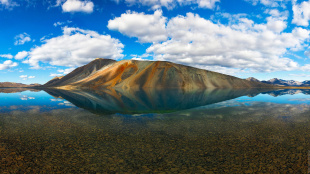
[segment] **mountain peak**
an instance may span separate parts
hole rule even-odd
[[[250,77],[245,80],[256,82],[261,82],[259,80],[253,77]]]

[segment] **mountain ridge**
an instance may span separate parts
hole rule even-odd
[[[267,81],[263,80],[261,81],[253,77],[248,77],[250,78],[245,79],[249,81],[254,81],[261,82],[267,84],[279,86],[294,87],[306,87],[310,86],[310,80],[306,80],[302,82],[297,81],[293,80],[286,80],[275,78],[268,80]]]

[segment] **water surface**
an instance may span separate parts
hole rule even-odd
[[[37,173],[43,171],[47,173],[142,173],[159,173],[163,171],[171,173],[307,173],[310,141],[310,103],[309,90],[282,90],[272,91],[267,89],[263,90],[210,90],[190,92],[179,90],[153,91],[155,90],[122,92],[116,91],[76,91],[48,90],[44,91],[23,89],[0,89],[0,173]]]

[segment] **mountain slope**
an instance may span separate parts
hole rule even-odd
[[[209,71],[164,61],[148,61],[128,60],[116,61],[108,59],[97,59],[82,67],[78,68],[69,74],[51,84],[50,82],[46,83],[45,87],[54,87],[66,89],[75,88],[83,88],[98,89],[107,88],[130,89],[153,88],[163,89],[168,88],[181,88],[186,90],[210,88],[240,88],[263,87],[273,87],[270,85],[264,84],[264,83],[249,81],[231,76]]]
[[[64,86],[81,80],[91,75],[97,71],[98,70],[105,66],[107,66],[116,62],[115,60],[107,59],[101,59],[97,58],[88,64],[78,68],[73,71],[67,75],[62,77],[56,77],[44,84],[45,87],[60,86]]]

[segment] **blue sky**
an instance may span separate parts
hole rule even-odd
[[[275,77],[288,80],[293,79],[301,81],[310,79],[310,51],[309,47],[310,35],[309,23],[310,19],[310,1],[284,0],[147,0],[0,0],[0,81],[6,81],[26,83],[44,83],[56,76],[65,75],[77,67],[86,64],[95,58],[109,58],[117,60],[128,59],[164,60],[233,75],[242,78],[255,77],[261,80],[268,80]]]

